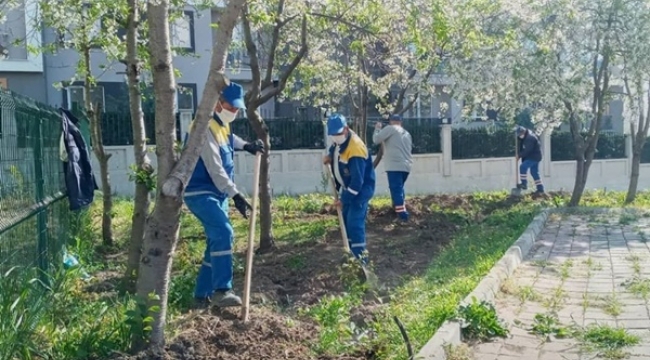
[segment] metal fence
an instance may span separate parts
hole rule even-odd
[[[59,145],[62,126],[60,115],[56,109],[10,92],[0,91],[0,271],[16,265],[30,266],[36,265],[45,271],[52,262],[57,262],[57,257],[67,237],[69,215],[63,175],[63,166],[59,154]]]

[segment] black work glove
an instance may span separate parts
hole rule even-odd
[[[254,142],[250,143],[246,143],[243,147],[244,150],[252,154],[252,155],[256,155],[256,153],[264,153],[264,145],[262,141],[258,139]]]
[[[238,193],[233,198],[235,206],[235,207],[245,219],[248,219],[248,216],[247,211],[252,210],[251,206],[242,195]]]

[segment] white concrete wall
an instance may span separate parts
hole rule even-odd
[[[513,158],[494,158],[463,160],[448,160],[446,167],[443,154],[414,155],[414,167],[407,184],[408,194],[451,193],[511,189],[515,184],[516,166]],[[325,151],[313,150],[274,151],[271,158],[271,180],[274,195],[285,194],[300,194],[323,191],[323,168],[320,162]],[[598,188],[606,188],[610,190],[626,190],[629,181],[630,167],[627,159],[595,160],[590,171],[587,187],[591,189]],[[122,195],[132,195],[134,184],[128,181],[128,165],[134,162],[130,147],[109,147],[108,149],[113,155],[110,161],[112,187],[115,193]],[[546,162],[541,163],[540,173],[548,190],[572,190],[576,163],[572,161]],[[236,169],[235,181],[242,191],[250,194],[252,186],[253,157],[246,153],[238,152],[235,159]],[[387,180],[381,162],[377,169],[377,194],[388,194]],[[650,185],[650,164],[642,164],[638,189],[647,189]]]

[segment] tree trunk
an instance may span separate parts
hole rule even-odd
[[[636,146],[632,155],[631,175],[629,185],[625,200],[625,203],[628,204],[632,203],[635,199],[637,193],[638,183],[640,168],[641,155],[641,151],[637,151]],[[640,145],[640,149],[644,149],[643,148],[645,141],[645,139]]]
[[[138,277],[137,290],[138,296],[147,299],[153,321],[149,339],[150,349],[155,353],[164,353],[165,338],[164,334],[172,258],[177,244],[182,203],[181,196],[195,166],[206,140],[206,132],[208,128],[209,114],[216,104],[220,92],[228,81],[222,73],[226,62],[226,52],[232,40],[232,32],[245,0],[230,0],[220,18],[217,39],[213,47],[210,68],[194,125],[194,130],[181,154],[181,158],[177,162],[175,148],[175,81],[173,71],[169,32],[169,0],[148,1],[147,8],[149,23],[149,47],[155,97],[156,123],[156,152],[158,160],[158,175],[155,207],[147,222]]]
[[[102,244],[109,247],[114,245],[112,229],[112,193],[108,168],[108,164],[111,154],[107,154],[104,149],[101,125],[101,120],[102,108],[97,104],[96,108],[93,106],[91,94],[93,79],[91,68],[90,47],[86,38],[83,51],[84,71],[84,102],[86,114],[90,122],[91,135],[91,139],[93,143],[92,149],[100,165],[100,176],[102,184],[103,209],[102,210]]]
[[[272,229],[272,199],[270,177],[270,154],[271,146],[268,128],[264,123],[257,110],[257,107],[249,107],[247,111],[247,117],[255,132],[258,138],[263,141],[266,150],[261,159],[259,199],[260,203],[260,246],[258,250],[259,253],[267,253],[273,251],[276,247]]]
[[[149,48],[155,98],[156,130],[156,151],[158,162],[158,188],[155,208],[146,226],[139,271],[137,290],[138,297],[148,300],[150,310],[152,305],[158,308],[150,314],[154,319],[150,336],[150,347],[156,354],[164,351],[165,339],[164,332],[166,320],[168,293],[172,261],[178,238],[182,201],[180,197],[168,197],[161,192],[162,182],[167,178],[176,162],[176,154],[174,150],[175,136],[175,80],[173,71],[169,29],[169,0],[149,1],[147,7],[149,22]]]
[[[134,141],[133,145],[136,168],[136,172],[142,176],[150,177],[154,173],[147,154],[145,126],[142,109],[140,85],[140,65],[137,52],[138,32],[138,24],[140,20],[138,5],[136,0],[128,0],[128,20],[126,39],[127,46],[126,65],[131,121]],[[135,182],[134,210],[132,217],[131,240],[130,238],[127,266],[124,279],[125,290],[131,293],[135,293],[141,252],[144,236],[146,220],[150,206],[150,193],[151,189],[149,183],[141,181],[138,175]]]
[[[578,159],[576,159],[576,170],[574,186],[572,194],[568,207],[575,207],[579,205],[580,201],[586,185],[587,172],[586,163],[584,159],[584,156],[580,155]]]

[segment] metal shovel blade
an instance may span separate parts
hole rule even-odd
[[[511,189],[511,196],[520,197],[522,196],[522,189],[521,189],[517,187]]]

